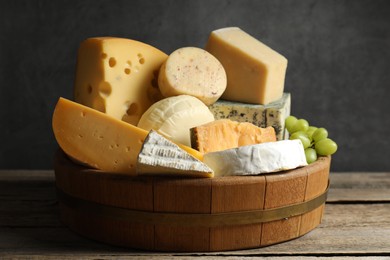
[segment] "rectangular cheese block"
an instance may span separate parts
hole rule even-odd
[[[195,127],[190,129],[191,137],[191,146],[201,152],[205,153],[223,150],[248,145],[276,141],[276,137],[274,128],[270,126],[265,128],[258,127],[251,123],[247,122],[239,122],[228,119],[220,119],[212,122]]]
[[[98,37],[87,39],[81,43],[78,52],[74,90],[74,97],[75,101],[105,113],[113,117],[127,122],[136,125],[144,112],[155,102],[162,98],[158,88],[158,72],[161,65],[168,57],[165,53],[151,46],[141,42],[129,39],[109,37]]]
[[[70,157],[76,161],[94,168],[109,172],[114,172],[130,174],[136,174],[136,170],[137,158],[148,132],[130,124],[88,107],[69,100],[64,98],[60,98],[57,103],[53,115],[52,124],[54,135],[61,149]],[[183,149],[199,160],[202,160],[203,154],[189,147],[182,145],[178,145]]]
[[[255,175],[275,172],[297,168],[298,167],[307,165],[306,159],[303,146],[300,140],[296,139],[294,140],[285,140],[245,146],[241,147],[208,153],[204,154],[204,162],[213,170],[216,177],[222,176],[243,175]]]
[[[257,126],[264,128],[270,126],[272,126],[275,130],[277,140],[282,140],[288,138],[288,132],[285,128],[285,119],[290,115],[291,105],[291,97],[290,93],[284,93],[280,99],[266,105],[249,104],[222,100],[219,100],[208,108],[214,115],[215,120],[222,119],[229,119],[240,122],[249,122]]]
[[[230,27],[213,31],[210,35],[205,49],[215,56],[222,64],[225,69],[227,76],[227,87],[221,98],[227,100],[257,104],[267,104],[281,98],[284,91],[284,85],[287,66],[287,59],[283,56],[239,28],[235,27]]]

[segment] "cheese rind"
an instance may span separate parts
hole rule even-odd
[[[220,119],[209,123],[195,127],[190,130],[191,134],[191,146],[203,153],[225,150],[242,146],[276,141],[275,131],[273,127],[261,128],[247,122],[238,122],[227,119]]]
[[[213,113],[215,120],[224,119],[229,119],[240,122],[249,122],[259,127],[266,128],[264,127],[272,126],[275,130],[277,140],[288,139],[288,131],[285,130],[285,119],[290,115],[291,105],[291,95],[288,93],[284,93],[281,99],[265,105],[248,104],[223,100],[219,100],[209,107],[210,111]]]
[[[130,174],[136,174],[136,168],[137,158],[148,132],[144,130],[88,107],[66,99],[60,98],[57,103],[53,115],[52,124],[54,135],[60,147],[67,155],[76,160],[91,167],[109,172],[116,172]],[[201,160],[203,155],[191,148],[185,147],[193,156]]]
[[[130,123],[136,125],[144,112],[155,102],[162,98],[157,82],[159,69],[162,63],[167,59],[168,55],[157,49],[151,46],[141,42],[129,39],[109,37],[98,37],[87,39],[81,43],[78,52],[74,89],[74,101],[108,114],[113,117]]]
[[[163,96],[168,97],[180,95],[190,95],[196,97],[202,101],[207,105],[210,105],[218,99],[226,89],[227,80],[225,71],[221,63],[213,55],[202,49],[194,47],[183,47],[171,53],[160,69],[158,80],[159,84],[159,88]]]
[[[178,146],[153,130],[151,130],[145,140],[138,156],[137,165],[137,173],[140,174],[167,175],[165,174],[174,175],[197,177],[213,177],[213,170]]]
[[[237,148],[208,153],[204,154],[204,161],[214,172],[215,176],[246,175],[258,175],[258,174],[275,172],[297,168],[298,167],[307,165],[303,146],[300,140],[283,140],[281,141],[264,143],[254,145],[244,146]]]
[[[166,98],[152,105],[142,116],[138,124],[139,127],[148,131],[152,129],[163,135],[172,141],[189,146],[191,145],[190,136],[190,129],[199,125],[214,121],[214,117],[206,105],[201,101],[195,97],[187,95],[180,95]]]
[[[227,100],[257,104],[267,104],[281,98],[284,90],[284,84],[287,65],[287,59],[247,33],[236,27],[230,27],[213,31],[210,35],[206,46],[206,50],[215,56],[221,62],[225,69],[227,76],[227,87],[221,98]]]

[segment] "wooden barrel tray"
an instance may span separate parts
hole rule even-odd
[[[130,176],[90,169],[74,163],[61,151],[57,151],[55,158],[55,174],[57,191],[62,221],[72,230],[88,238],[113,245],[153,251],[204,252],[246,249],[267,246],[297,238],[316,228],[320,224],[324,212],[331,158],[321,156],[316,162],[304,167],[272,174],[253,176],[238,176],[207,178],[191,178],[156,176]]]

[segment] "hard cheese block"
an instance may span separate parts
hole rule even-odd
[[[210,105],[218,99],[226,89],[227,80],[225,71],[221,63],[213,55],[202,49],[194,47],[185,47],[177,50],[170,54],[168,58],[161,67],[158,80],[160,89],[163,96],[167,97],[181,95],[191,95],[196,97],[202,101],[207,105]]]
[[[307,165],[303,146],[300,140],[284,140],[280,141],[264,143],[260,144],[244,146],[236,148],[204,154],[204,161],[214,172],[215,176],[244,175],[254,175],[281,171],[295,168]]]
[[[79,47],[76,73],[74,89],[74,95],[75,101],[98,110],[118,119],[123,120],[132,124],[136,125],[142,115],[153,103],[162,98],[158,88],[158,72],[161,65],[168,57],[165,53],[151,46],[141,42],[129,39],[106,37],[90,38],[82,42]]]
[[[264,128],[270,126],[272,126],[275,130],[277,140],[287,139],[288,133],[285,129],[285,119],[290,115],[291,103],[291,95],[288,93],[284,93],[281,99],[265,105],[259,105],[219,100],[208,108],[213,113],[215,120],[222,119],[229,119],[240,122],[249,122],[257,126]]]
[[[284,84],[287,65],[287,59],[250,35],[236,27],[230,27],[213,31],[210,35],[205,49],[215,56],[221,62],[225,69],[227,76],[227,87],[221,98],[227,100],[258,104],[267,104],[281,98],[284,90]]]
[[[139,127],[148,131],[153,129],[173,141],[189,146],[191,145],[190,136],[190,129],[198,125],[204,124],[209,122],[214,121],[214,117],[206,105],[201,101],[195,97],[187,95],[180,95],[178,96],[168,97],[152,105],[142,116],[138,124]]]
[[[131,174],[136,174],[136,168],[137,158],[148,132],[135,126],[119,120],[93,109],[66,99],[60,98],[58,101],[53,114],[52,123],[53,130],[56,140],[63,151],[69,156],[79,162],[94,168],[110,172],[115,172]],[[195,150],[181,145],[180,147],[184,149],[193,156],[201,160],[203,155]]]
[[[206,124],[195,127],[190,130],[191,134],[191,146],[203,153],[218,151],[242,146],[262,143],[276,141],[275,131],[273,127],[261,128],[247,122],[239,122],[228,119],[221,119]]]
[[[189,176],[204,177],[213,177],[213,170],[201,161],[194,157],[174,143],[164,137],[153,130],[151,130],[145,140],[138,156],[137,165],[137,174],[161,174]]]

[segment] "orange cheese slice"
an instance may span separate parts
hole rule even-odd
[[[276,141],[276,136],[274,128],[270,126],[265,128],[258,127],[249,122],[238,122],[227,119],[220,119],[191,129],[191,146],[203,153],[219,151],[237,147],[268,142],[272,142]]]
[[[60,98],[57,103],[53,114],[52,123],[53,131],[56,139],[60,147],[67,155],[76,160],[91,167],[109,172],[113,172],[131,174],[136,174],[137,158],[148,132],[130,124],[88,107],[66,99]],[[178,145],[199,160],[203,160],[203,154],[189,147],[182,145]]]

